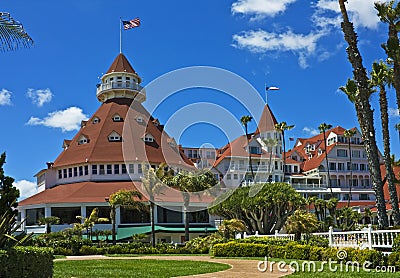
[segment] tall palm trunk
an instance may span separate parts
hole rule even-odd
[[[248,136],[248,127],[246,123],[245,128],[245,130],[247,142],[248,152],[249,156],[249,160],[251,175],[254,183],[254,178],[255,180],[254,174],[252,162],[251,153],[249,144],[250,142]]]
[[[185,237],[185,242],[189,241],[190,240],[189,233],[189,217],[188,213],[189,207],[190,198],[189,193],[185,192],[183,192],[184,206],[184,216],[183,214],[184,219]]]
[[[359,92],[355,100],[355,106],[359,123],[362,133],[362,137],[367,155],[373,186],[376,196],[376,200],[378,212],[378,222],[380,228],[388,227],[388,217],[386,213],[386,209],[380,167],[378,151],[375,138],[375,132],[373,120],[373,113],[369,102],[369,98],[371,91],[369,88],[367,73],[362,63],[362,57],[359,51],[357,43],[357,34],[355,33],[353,24],[349,20],[345,4],[345,0],[338,0],[343,19],[341,26],[344,34],[344,37],[348,44],[347,51],[349,61],[353,68],[353,74],[356,81]]]
[[[330,190],[330,197],[333,198],[333,191],[331,183],[330,174],[328,155],[327,148],[326,134],[324,129],[323,134],[325,149],[325,158],[327,166],[327,183],[328,187]]]
[[[150,210],[150,214],[151,232],[151,243],[152,247],[155,247],[156,242],[155,235],[155,226],[154,211],[155,207],[154,200],[154,196],[150,196],[150,205],[149,203]]]
[[[282,134],[283,148],[283,181],[282,179],[283,183],[285,181],[286,159],[286,151],[285,138],[285,134],[284,130],[282,130]]]
[[[396,179],[391,162],[390,147],[390,140],[388,120],[388,103],[386,95],[386,91],[384,85],[379,85],[380,91],[380,96],[379,100],[381,113],[382,129],[384,148],[384,160],[386,171],[386,175],[388,184],[388,188],[394,223],[394,227],[400,224],[400,214],[397,193],[395,182]]]
[[[349,191],[348,202],[347,207],[350,207],[350,204],[352,196],[351,193],[352,195],[353,178],[352,161],[352,156],[351,143],[351,139],[349,136],[348,141],[349,158],[350,168],[350,178]]]

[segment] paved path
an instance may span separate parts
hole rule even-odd
[[[257,266],[260,261],[254,260],[230,259],[214,258],[207,256],[149,256],[127,257],[112,257],[97,255],[94,256],[69,256],[65,259],[56,259],[59,260],[81,260],[104,259],[142,259],[165,260],[180,260],[203,261],[214,262],[218,263],[227,264],[231,266],[231,268],[227,270],[223,271],[205,274],[201,274],[188,276],[181,276],[184,277],[213,278],[215,277],[236,278],[249,277],[253,278],[272,277],[272,278],[285,276],[290,274],[290,271],[286,272],[282,272],[277,269],[275,264],[271,272],[268,265],[268,271],[263,272],[259,271]],[[261,267],[265,267],[264,263]]]

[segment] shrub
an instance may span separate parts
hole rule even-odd
[[[286,250],[285,259],[292,259],[309,260],[310,250],[311,247],[307,245],[302,245],[295,243],[297,242],[294,242],[287,244],[285,247]]]
[[[268,254],[267,246],[265,244],[243,243],[231,242],[227,242],[229,243],[215,244],[212,248],[212,254],[217,257],[262,257]]]
[[[291,242],[293,242],[292,240],[284,238],[265,237],[258,237],[252,236],[254,237],[250,237],[243,239],[238,239],[235,241],[242,243],[254,243],[270,245],[281,245],[279,246],[285,245]]]
[[[388,257],[388,261],[387,259],[388,264],[392,266],[396,266],[397,271],[399,268],[400,270],[400,251],[395,251],[397,252],[392,252]]]
[[[100,253],[99,251],[103,249],[102,248],[98,248],[94,246],[89,246],[85,245],[80,248],[79,253],[81,255],[96,255]]]
[[[0,254],[1,262],[1,277],[13,278],[26,277],[45,278],[52,277],[53,271],[53,250],[50,248],[26,247],[15,247],[6,251],[2,250]]]
[[[377,266],[382,265],[384,264],[384,260],[383,255],[382,253],[376,250],[368,250],[350,249],[346,249],[347,252],[348,250],[348,260],[352,261],[357,262],[361,265],[365,263],[367,261],[371,263],[369,267],[373,268]]]
[[[54,251],[54,255],[63,255],[67,256],[72,255],[72,250],[67,248],[61,247],[57,247],[53,249]]]
[[[310,246],[309,257],[308,259],[312,261],[321,261],[322,259],[322,255],[325,249],[324,247],[312,246]]]
[[[318,236],[311,235],[304,240],[300,241],[300,243],[305,244],[311,245],[312,246],[325,247],[329,247],[329,240],[326,238],[325,238]]]
[[[392,251],[395,252],[396,252],[400,251],[400,235],[399,235],[395,237],[393,241]]]

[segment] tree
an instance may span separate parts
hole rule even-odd
[[[394,126],[397,131],[398,131],[399,138],[400,140],[400,123],[396,123],[398,124],[394,124],[396,125]]]
[[[269,152],[269,156],[268,171],[269,173],[268,182],[272,182],[272,173],[273,175],[272,166],[272,160],[273,148],[278,145],[278,140],[276,139],[271,138],[267,138],[262,140],[262,142],[265,144],[267,152]]]
[[[39,225],[45,225],[46,227],[46,233],[51,233],[51,225],[58,224],[60,222],[60,218],[55,216],[49,216],[51,217],[47,217],[39,219]]]
[[[373,114],[369,100],[372,91],[369,85],[368,77],[364,67],[361,54],[358,48],[358,44],[357,35],[354,29],[353,23],[349,21],[347,10],[345,4],[345,0],[339,0],[339,5],[343,20],[341,25],[345,40],[348,44],[347,50],[348,59],[353,68],[353,74],[355,82],[352,84],[356,85],[356,90],[353,90],[353,96],[351,96],[354,102],[356,112],[361,131],[362,137],[368,160],[373,186],[375,192],[379,219],[379,226],[382,228],[388,226],[388,217],[386,213],[386,209],[383,188],[383,184],[381,179],[381,175],[378,149],[376,144]]]
[[[283,181],[285,180],[286,164],[286,152],[285,135],[285,131],[290,130],[294,128],[294,125],[287,125],[287,123],[285,122],[281,122],[276,124],[275,125],[275,129],[282,134],[283,150]]]
[[[142,201],[142,194],[136,190],[120,190],[108,196],[110,197],[105,199],[109,204],[111,208],[110,215],[111,220],[112,224],[112,237],[113,245],[117,244],[116,243],[116,208],[121,206],[133,209],[141,210],[145,210],[146,208]]]
[[[19,190],[13,186],[14,179],[11,177],[5,175],[3,167],[6,162],[6,154],[2,153],[0,157],[0,213],[2,214],[7,210],[16,217],[17,211],[16,209],[18,204],[17,199],[20,195]]]
[[[333,193],[331,184],[330,179],[330,172],[328,159],[328,155],[326,135],[326,131],[332,128],[332,125],[324,123],[321,123],[318,128],[320,132],[321,133],[323,134],[324,144],[324,148],[325,158],[327,169],[327,184],[331,194],[331,198],[333,197]]]
[[[218,229],[219,233],[227,239],[235,238],[236,233],[240,233],[246,231],[246,226],[242,220],[236,219],[231,219],[227,220],[225,219],[218,227]]]
[[[248,123],[252,121],[253,117],[246,115],[247,116],[242,116],[240,120],[242,124],[245,128],[245,134],[247,142],[247,149],[249,157],[249,162],[252,179],[254,181],[255,178],[253,168],[251,156],[250,146],[249,145],[250,141],[249,140],[248,127]]]
[[[154,218],[155,200],[155,196],[160,195],[165,188],[165,184],[161,181],[166,174],[164,170],[166,164],[162,162],[156,170],[151,167],[146,167],[146,165],[142,165],[142,169],[146,169],[143,172],[143,177],[141,178],[142,182],[142,189],[145,193],[149,200],[150,215],[151,229],[151,243],[154,248],[155,246],[155,222]]]
[[[19,48],[23,47],[27,48],[33,45],[33,41],[31,37],[27,34],[22,25],[22,24],[12,18],[9,13],[5,12],[0,12],[0,51],[6,51],[15,50]]]
[[[319,223],[315,215],[305,211],[301,210],[297,210],[290,216],[289,216],[287,220],[285,225],[285,229],[288,233],[295,234],[295,240],[300,240],[301,238],[301,234],[309,234],[316,231],[319,227]]]
[[[348,148],[349,154],[350,172],[349,194],[348,198],[348,202],[347,206],[349,207],[350,206],[350,202],[352,198],[352,192],[353,178],[353,174],[352,169],[353,171],[352,164],[352,157],[351,142],[351,138],[356,134],[356,130],[354,129],[349,129],[344,131],[344,137],[347,138]]]
[[[287,218],[305,203],[305,199],[292,187],[288,184],[279,182],[277,183],[266,183],[262,186],[257,194],[253,198],[249,198],[249,192],[251,187],[242,187],[235,190],[230,190],[219,196],[211,205],[209,209],[210,214],[219,216],[228,219],[238,219],[243,221],[246,226],[246,230],[249,234],[253,234],[257,231],[263,234],[271,234],[282,228]]]
[[[379,91],[379,98],[381,117],[382,133],[383,137],[384,153],[383,157],[385,166],[391,205],[393,215],[394,225],[397,226],[400,222],[400,212],[399,210],[397,192],[395,182],[395,173],[394,173],[391,161],[390,140],[389,126],[388,103],[386,91],[385,87],[390,86],[392,82],[393,72],[387,68],[386,64],[381,61],[380,63],[374,62],[372,66],[371,79],[370,81],[372,86],[378,87]]]
[[[92,239],[92,230],[95,224],[98,223],[107,222],[110,220],[106,218],[99,218],[98,215],[98,208],[94,208],[91,213],[89,217],[76,216],[76,218],[80,220],[83,227],[87,232],[87,237],[91,239]]]
[[[166,184],[172,187],[181,191],[183,198],[184,219],[185,231],[185,241],[189,241],[189,217],[188,213],[190,209],[190,203],[191,195],[195,194],[201,198],[200,192],[211,188],[215,186],[218,182],[215,178],[213,173],[207,170],[203,170],[203,171],[184,173],[181,172],[176,175],[172,177],[166,176],[164,180]]]
[[[381,21],[388,24],[388,38],[387,43],[382,45],[389,59],[388,59],[393,65],[393,85],[395,89],[398,108],[400,109],[400,43],[398,35],[399,30],[400,18],[400,3],[395,4],[393,0],[389,2],[375,2],[375,8],[378,12],[378,16]]]

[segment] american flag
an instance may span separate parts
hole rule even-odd
[[[140,20],[139,18],[135,18],[135,19],[127,21],[122,21],[124,28],[124,30],[127,30],[135,27],[139,27],[140,25]]]
[[[280,90],[280,88],[272,86],[270,87],[266,87],[267,92],[269,90]]]

